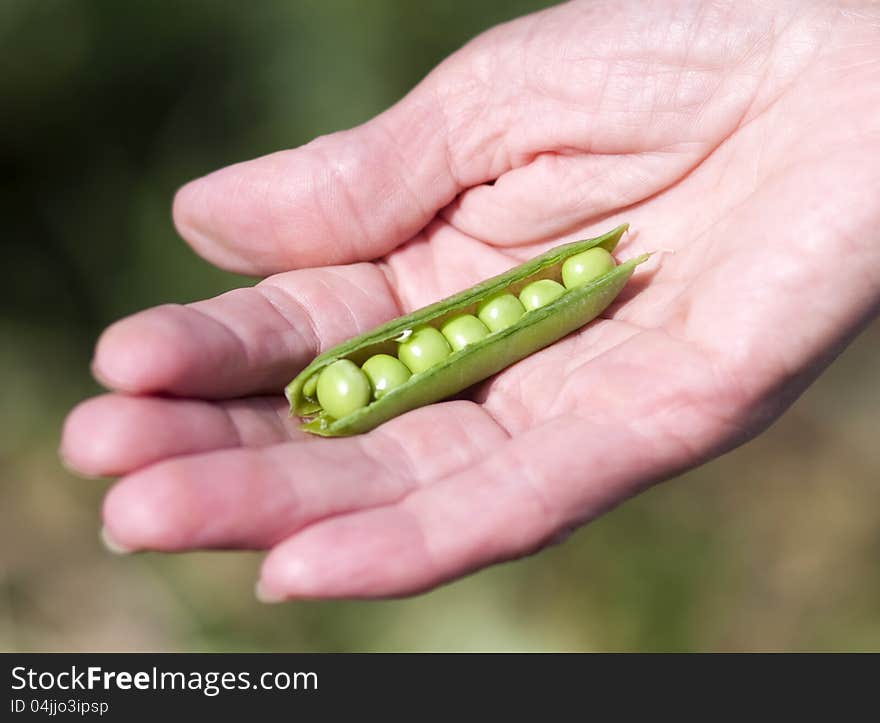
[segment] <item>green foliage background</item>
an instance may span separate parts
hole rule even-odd
[[[106,482],[79,480],[61,469],[55,452],[63,414],[77,401],[99,391],[87,374],[91,348],[100,330],[116,318],[156,303],[199,299],[251,281],[212,269],[175,236],[168,213],[174,189],[188,179],[229,163],[305,142],[317,135],[357,124],[399,98],[438,61],[484,28],[542,6],[539,1],[267,0],[255,3],[87,0],[2,0],[1,7],[0,217],[5,267],[0,298],[0,650],[560,650],[880,649],[880,459],[876,438],[880,415],[880,327],[875,323],[769,433],[740,450],[637,498],[573,536],[567,543],[525,560],[501,566],[414,599],[379,602],[299,603],[265,608],[251,596],[259,558],[256,554],[221,553],[113,558],[98,545],[99,503]]]

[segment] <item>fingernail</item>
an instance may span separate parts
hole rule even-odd
[[[102,527],[100,531],[100,539],[105,548],[110,552],[116,555],[126,555],[132,553],[133,549],[127,547],[115,540],[109,532],[106,527]]]
[[[257,581],[255,588],[255,595],[258,601],[267,604],[276,604],[284,601],[284,597],[270,591],[262,581]]]

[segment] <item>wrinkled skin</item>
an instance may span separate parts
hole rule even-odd
[[[103,513],[108,543],[127,550],[268,549],[257,592],[262,599],[387,596],[419,592],[484,566],[535,551],[650,485],[707,461],[763,431],[877,313],[880,300],[880,12],[875,3],[609,2],[571,3],[494,28],[445,61],[400,103],[363,126],[214,173],[181,189],[173,213],[180,232],[204,258],[226,269],[269,276],[261,284],[187,306],[169,305],[147,310],[110,326],[98,342],[93,372],[112,392],[77,406],[65,425],[61,455],[83,474],[121,476],[106,498]],[[616,252],[619,259],[658,249],[603,319],[481,384],[470,397],[415,410],[360,438],[324,439],[303,435],[288,418],[280,390],[316,353],[370,327],[490,276],[561,241],[602,233],[624,219],[634,228]]]

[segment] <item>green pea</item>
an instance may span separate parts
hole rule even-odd
[[[316,400],[316,393],[318,378],[319,374],[314,374],[303,384],[303,393],[305,397],[312,400]]]
[[[323,409],[331,416],[335,418],[342,418],[366,405],[370,402],[371,390],[369,381],[365,373],[352,361],[345,359],[334,361],[321,372],[317,382],[317,399]]]
[[[369,379],[372,387],[374,399],[378,399],[388,392],[406,382],[411,377],[411,372],[399,359],[387,354],[378,354],[372,356],[362,365],[362,369]]]
[[[488,336],[490,332],[486,325],[476,317],[468,313],[451,319],[442,326],[441,331],[451,346],[453,351],[457,351]]]
[[[477,309],[479,318],[488,328],[492,333],[508,327],[517,322],[524,314],[525,310],[521,302],[513,294],[505,293],[495,296],[480,304]]]
[[[398,353],[400,360],[409,368],[412,373],[419,373],[441,361],[451,353],[451,349],[447,341],[440,331],[432,327],[423,327],[416,330],[404,341],[400,343]]]
[[[547,305],[564,294],[566,288],[557,282],[549,279],[542,279],[529,284],[520,292],[519,298],[527,312]]]
[[[564,285],[569,289],[582,286],[605,274],[617,266],[612,254],[600,247],[594,247],[569,258],[563,263],[561,272]]]

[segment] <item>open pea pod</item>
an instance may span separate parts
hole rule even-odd
[[[536,280],[560,278],[562,264],[569,258],[597,246],[611,253],[628,226],[624,224],[599,237],[558,246],[523,264],[440,301],[395,319],[332,348],[318,356],[287,385],[285,394],[291,406],[291,414],[307,419],[301,429],[323,436],[343,436],[363,433],[396,416],[421,406],[436,402],[455,394],[551,344],[596,318],[615,298],[627,282],[636,266],[648,258],[647,253],[620,264],[585,285],[567,290],[545,306],[526,312],[514,323],[452,353],[426,370],[415,373],[406,381],[380,397],[338,419],[330,416],[315,399],[314,390],[318,375],[326,366],[345,358],[360,366],[375,354],[396,354],[399,341],[416,329],[426,326],[440,328],[445,321],[462,314],[474,314],[482,301],[502,293],[516,294]]]

